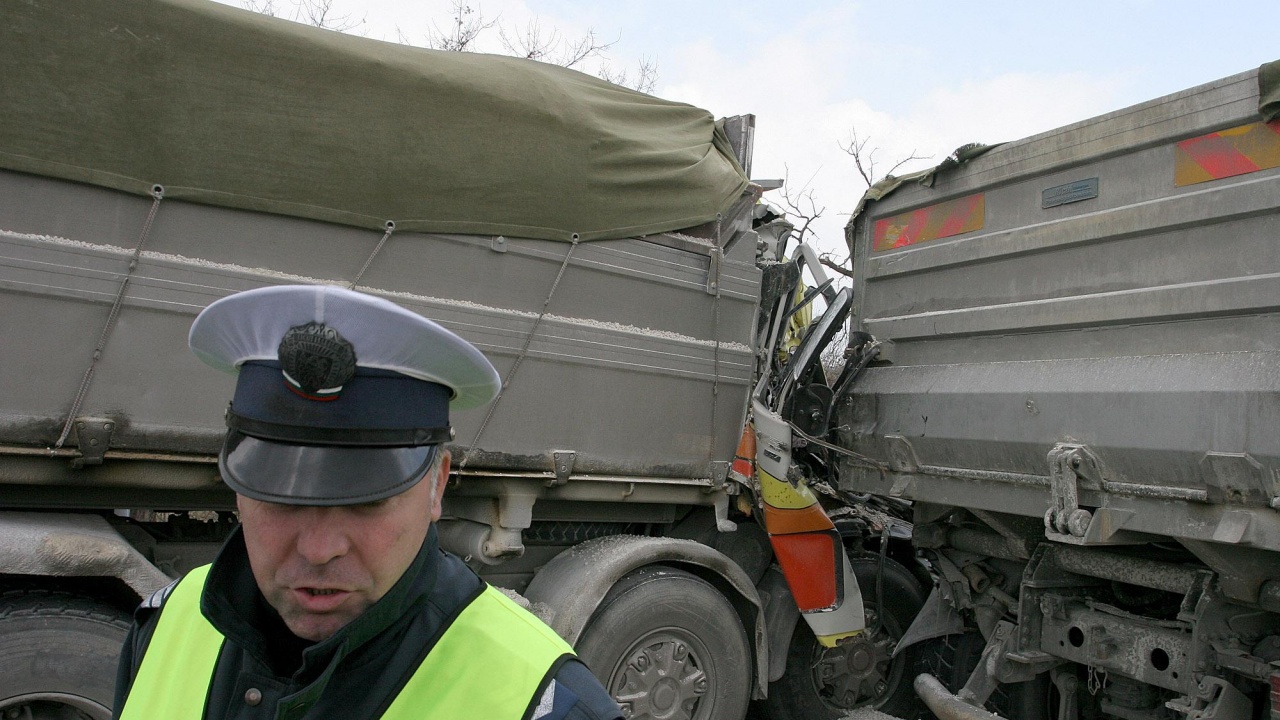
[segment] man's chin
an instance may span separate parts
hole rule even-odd
[[[320,642],[329,638],[361,614],[364,609],[357,594],[348,592],[325,594],[314,594],[307,591],[289,589],[277,609],[289,630],[295,635],[305,640]]]
[[[304,640],[318,643],[330,638],[349,622],[348,618],[329,615],[317,615],[306,613],[300,613],[284,619],[286,625],[293,634]]]

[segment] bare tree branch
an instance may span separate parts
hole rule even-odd
[[[619,41],[604,42],[598,39],[594,29],[588,29],[586,33],[575,40],[564,39],[558,31],[544,32],[539,22],[535,20],[528,24],[522,35],[516,35],[500,25],[498,29],[499,39],[507,53],[513,56],[574,68],[591,58],[599,58],[603,61],[608,50]],[[634,77],[627,70],[615,71],[604,61],[598,71],[598,76],[607,81],[643,92],[653,92],[657,78],[657,63],[650,59],[644,57],[639,61]]]
[[[783,184],[779,191],[781,196],[784,212],[798,222],[798,226],[794,233],[798,243],[805,241],[811,232],[811,225],[822,216],[827,207],[818,207],[811,184],[817,172],[802,186],[797,190],[792,188],[789,179],[789,167],[784,163],[784,177]]]
[[[553,30],[548,36],[544,36],[538,20],[536,19],[528,24],[522,36],[511,36],[505,27],[499,27],[498,31],[500,40],[509,55],[534,60],[542,60],[551,52],[551,48],[560,42],[559,32]]]
[[[565,67],[574,67],[590,57],[601,57],[616,41],[605,43],[598,40],[594,29],[590,29],[581,37],[572,41],[564,39],[558,31],[553,30],[545,34],[536,18],[528,24],[522,36],[511,33],[505,27],[499,26],[498,32],[501,43],[510,55],[559,65]]]
[[[856,127],[850,127],[848,142],[836,142],[840,149],[853,158],[856,169],[868,188],[880,180],[882,176],[877,176],[875,154],[879,151],[878,147],[867,148],[870,138],[859,138]],[[896,162],[883,177],[892,177],[893,173],[907,163],[917,160],[928,159],[932,156],[919,156],[914,149],[909,156]]]
[[[576,41],[564,44],[564,49],[556,63],[565,67],[574,67],[588,58],[601,56],[618,41],[604,43],[597,40],[594,29],[589,28],[586,33]]]
[[[451,21],[446,32],[433,22],[426,36],[426,44],[430,49],[460,52],[473,52],[475,42],[480,35],[498,25],[499,19],[486,20],[482,10],[478,6],[473,8],[462,0],[454,0]],[[398,31],[401,38],[406,36]]]
[[[868,187],[874,184],[874,156],[876,149],[866,152],[865,147],[869,139],[860,139],[857,134],[856,128],[850,128],[850,138],[847,143],[837,142],[838,147],[853,158],[856,169]]]
[[[643,92],[651,92],[656,85],[657,65],[651,60],[642,58],[633,77],[625,71],[613,72],[605,61],[607,51],[619,41],[603,42],[592,28],[576,39],[567,39],[557,30],[546,31],[537,19],[528,23],[522,32],[513,31],[504,25],[499,17],[488,20],[478,6],[473,7],[464,0],[454,0],[452,23],[448,34],[435,25],[428,33],[427,46],[434,49],[453,51],[474,51],[476,43],[481,36],[496,28],[498,39],[507,54],[517,57],[574,68],[593,58],[603,60],[598,74],[602,79]],[[398,30],[399,42],[411,44],[406,34]],[[256,0],[260,2],[273,2],[277,0]]]
[[[244,7],[249,10],[274,17],[278,17],[324,29],[340,32],[348,32],[364,24],[364,18],[355,19],[351,14],[335,15],[333,11],[333,0],[291,0],[292,11],[287,10],[276,0],[243,0]]]
[[[275,0],[244,0],[243,5],[247,10],[274,17],[279,17],[279,12]]]
[[[648,58],[642,58],[637,65],[635,76],[630,76],[627,70],[615,71],[607,65],[602,66],[599,72],[599,77],[609,82],[631,88],[641,92],[651,93],[656,86],[658,70],[656,62]]]
[[[850,270],[845,268],[836,261],[832,260],[830,254],[824,254],[819,257],[819,262],[823,265],[835,271],[844,276],[852,279],[854,277],[854,273]]]
[[[582,36],[572,40],[564,38],[558,30],[545,31],[537,19],[530,22],[521,34],[510,31],[501,21],[501,17],[487,18],[478,4],[473,6],[466,0],[453,0],[450,17],[444,29],[432,22],[425,35],[425,46],[432,49],[459,52],[475,52],[482,36],[496,28],[499,41],[509,55],[574,68],[593,58],[602,60],[597,75],[605,80],[643,92],[653,92],[657,79],[657,63],[651,59],[641,58],[634,75],[611,69],[605,60],[607,51],[619,41],[604,42],[591,27]],[[333,8],[335,0],[240,0],[247,10],[344,33],[364,24],[364,18],[356,19],[349,15],[336,15]],[[402,44],[415,45],[409,34],[396,27],[397,39]]]

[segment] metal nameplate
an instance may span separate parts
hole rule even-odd
[[[1045,189],[1042,193],[1042,209],[1043,209],[1099,197],[1099,178],[1095,177]]]

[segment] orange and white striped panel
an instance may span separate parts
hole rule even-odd
[[[1280,166],[1280,119],[1267,123],[1253,123],[1181,141],[1175,145],[1175,186],[1185,186],[1240,175]]]
[[[985,195],[980,193],[877,220],[874,225],[873,251],[881,251],[944,238],[981,229],[985,221]]]

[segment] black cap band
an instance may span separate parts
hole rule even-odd
[[[265,440],[296,444],[357,447],[406,447],[441,444],[450,441],[452,434],[451,427],[391,429],[314,427],[289,425],[245,418],[228,409],[226,420],[227,427],[242,434]]]
[[[369,502],[403,492],[421,479],[438,453],[438,446],[450,440],[448,410],[451,391],[445,386],[378,369],[360,368],[323,396],[302,392],[286,377],[277,361],[251,361],[242,365],[232,406],[226,417],[229,433],[218,463],[224,479],[237,493],[268,502],[309,505],[336,505]]]
[[[272,440],[308,444],[386,446],[410,446],[448,441],[450,389],[442,385],[408,377],[395,372],[361,367],[335,392],[323,397],[306,395],[293,386],[277,361],[250,361],[241,366],[227,425],[250,435]],[[350,439],[370,429],[367,441]]]

